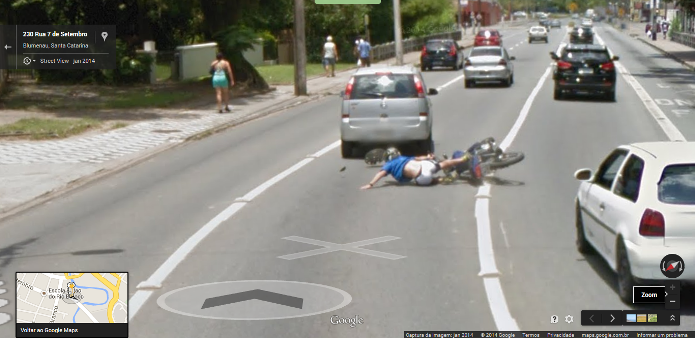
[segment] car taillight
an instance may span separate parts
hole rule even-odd
[[[414,83],[416,88],[417,94],[418,92],[418,97],[424,98],[425,94],[423,85],[420,79],[416,76],[414,76]]]
[[[609,62],[601,64],[601,69],[607,71],[614,71],[615,67],[613,62]]]
[[[639,234],[643,236],[661,237],[665,237],[665,223],[663,215],[659,212],[651,209],[646,209],[643,214],[640,224],[639,229]]]
[[[454,45],[453,44],[450,48],[450,52],[449,55],[451,56],[455,56],[457,51]]]
[[[568,62],[562,61],[558,61],[557,64],[558,69],[562,70],[566,70],[571,69],[572,65]]]
[[[427,52],[426,46],[423,46],[421,53],[422,56],[424,56],[428,53]]]
[[[499,61],[499,65],[507,65],[507,64],[506,60],[502,59]]]
[[[353,91],[354,77],[351,77],[351,78],[347,84],[345,91],[345,99],[349,99],[351,95],[352,89]]]

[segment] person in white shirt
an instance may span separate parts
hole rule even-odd
[[[326,77],[335,77],[335,65],[338,58],[338,53],[337,48],[331,36],[327,36],[326,41],[328,41],[324,44],[323,51],[323,64],[326,71]]]

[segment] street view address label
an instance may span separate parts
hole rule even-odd
[[[128,317],[128,274],[124,272],[116,273],[105,272],[83,273],[55,273],[17,272],[16,277],[17,288],[16,315],[17,337],[35,337],[44,336],[48,333],[52,336],[88,337],[92,336],[111,337],[126,337]]]
[[[182,315],[202,318],[226,320],[267,320],[293,318],[316,315],[336,310],[349,304],[353,298],[346,292],[336,288],[324,285],[291,281],[265,280],[243,280],[195,285],[171,291],[161,296],[157,302],[160,307],[168,311]]]

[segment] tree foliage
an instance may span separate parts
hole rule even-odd
[[[159,51],[172,51],[180,45],[213,41],[217,41],[221,49],[232,63],[238,84],[246,82],[251,87],[263,88],[268,86],[255,69],[242,56],[243,51],[250,48],[255,39],[262,37],[266,40],[272,40],[286,30],[292,30],[294,25],[294,0],[0,0],[0,22],[8,24],[39,25],[74,25],[115,24],[118,28],[116,38],[119,42],[119,66],[115,73],[100,71],[69,72],[65,71],[43,71],[42,79],[60,79],[62,73],[66,80],[107,82],[112,81],[130,81],[139,77],[138,73],[147,61],[137,56],[134,50],[142,48],[143,41],[154,40]],[[321,49],[327,35],[333,36],[343,60],[353,58],[352,51],[355,37],[366,35],[364,16],[369,15],[369,37],[373,45],[393,40],[393,0],[384,0],[378,5],[317,5],[314,1],[305,0],[305,7],[308,59],[317,62],[321,56]],[[431,34],[449,29],[455,22],[455,9],[450,0],[402,0],[402,20],[405,38],[416,35]]]
[[[404,37],[429,35],[451,30],[452,26],[456,23],[454,19],[456,15],[456,10],[450,0],[408,0],[403,3],[401,8]]]

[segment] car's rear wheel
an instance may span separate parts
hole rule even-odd
[[[528,43],[531,44],[532,43],[532,39],[528,39]]]
[[[425,67],[424,64],[421,64],[421,68],[420,66],[422,72],[426,71],[427,69],[426,65]]]
[[[583,254],[588,254],[593,253],[593,248],[586,238],[585,233],[583,221],[581,212],[581,208],[578,201],[576,203],[576,214],[575,218],[576,228],[577,233],[576,236],[576,246],[578,251]]]
[[[343,141],[341,139],[341,154],[342,158],[350,158],[353,156],[354,144],[353,142],[349,142]]]
[[[620,238],[618,244],[617,257],[617,268],[618,290],[618,294],[622,301],[627,304],[632,304],[633,291],[633,287],[636,283],[632,274],[626,248],[623,242],[622,238]]]
[[[473,81],[471,80],[465,80],[465,88],[471,88],[473,85]]]
[[[555,87],[554,90],[554,99],[557,100],[562,100],[563,98],[563,94],[561,90],[559,88]]]
[[[615,102],[616,100],[616,95],[615,91],[611,91],[605,94],[606,98],[609,102]]]
[[[503,85],[506,87],[510,87],[511,85],[511,78],[511,77],[504,80],[503,81]]]
[[[550,42],[548,40],[546,37],[545,42],[546,44]]]
[[[433,153],[434,151],[434,144],[431,134],[430,137],[427,139],[419,142],[418,147],[422,154],[426,154]]]
[[[514,83],[514,75],[513,72],[510,78],[511,85],[512,84]]]

